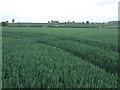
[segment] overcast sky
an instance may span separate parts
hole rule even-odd
[[[118,1],[120,1],[120,0],[0,0],[0,21],[4,21],[8,20],[10,23],[13,18],[14,18],[16,22],[47,22],[51,20],[57,20],[61,22],[68,21],[73,21],[80,22],[87,21],[87,20],[91,22],[105,22],[115,20],[119,19],[118,18]]]

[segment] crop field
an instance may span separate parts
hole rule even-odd
[[[3,75],[2,79],[2,87],[5,88],[118,88],[119,86],[119,79],[117,71],[118,70],[117,66],[118,58],[118,31],[117,29],[107,28],[66,28],[34,27],[3,27],[2,36],[2,57],[3,61],[2,66]]]

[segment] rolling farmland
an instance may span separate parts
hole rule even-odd
[[[27,87],[36,88],[117,88],[119,83],[118,82],[119,78],[117,73],[118,51],[118,30],[113,28],[65,28],[35,27],[3,27],[2,36],[2,45],[3,45],[2,49],[3,49],[2,55],[3,61],[3,78],[2,85],[3,83],[3,88],[29,88]]]

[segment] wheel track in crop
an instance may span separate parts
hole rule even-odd
[[[21,33],[13,32],[9,32],[9,33],[7,36],[5,32],[3,32],[3,36],[6,37],[20,38],[25,37],[29,37],[34,38],[38,37],[41,38],[46,37],[47,38],[52,37],[56,39],[56,40],[67,41],[72,41],[77,43],[81,43],[94,46],[97,47],[103,48],[109,50],[111,50],[117,52],[118,50],[118,48],[114,46],[110,46],[106,45],[103,43],[97,42],[99,41],[86,40],[81,38],[79,39],[76,37],[62,36],[50,34],[42,33],[35,33],[30,35],[29,33],[29,35],[26,33],[19,32]]]
[[[37,41],[37,43],[39,43],[53,47],[59,48],[71,54],[76,57],[83,59],[81,60],[85,60],[85,61],[90,63],[93,64],[93,65],[105,70],[108,74],[109,73],[113,74],[115,73],[108,70],[107,69],[100,66],[96,64],[91,62],[88,60],[83,56],[78,53],[73,51],[69,49],[63,48],[65,47],[60,47],[56,45],[51,44],[47,42],[41,41]]]
[[[96,47],[100,47],[105,49],[109,49],[113,51],[117,51],[117,48],[111,47],[113,46],[108,47],[108,46],[102,43],[95,41],[82,39],[78,39],[75,37],[63,37],[65,38],[58,37],[60,38],[56,38],[63,41],[72,41],[77,43],[81,43],[94,46]]]
[[[49,46],[57,48],[64,50],[64,51],[69,53],[76,57],[80,58],[85,61],[101,69],[105,70],[105,72],[116,75],[112,72],[110,71],[109,71],[106,69],[99,66],[94,63],[88,61],[88,59],[87,61],[85,57],[81,56],[77,53],[75,53],[72,51],[68,49],[62,48],[58,46],[53,45],[43,41],[37,41],[37,43],[39,43]],[[118,87],[120,87],[120,84],[119,86],[120,82],[120,77],[118,75]]]

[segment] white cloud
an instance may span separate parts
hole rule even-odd
[[[116,3],[117,1],[117,4],[119,0],[97,0],[96,4],[102,6],[110,5]]]
[[[99,21],[106,21],[114,19],[117,19],[117,6],[118,0],[1,0],[0,11],[0,20],[7,20],[7,19],[11,20],[12,18],[16,18],[17,21],[26,21],[43,22],[47,22],[47,21],[52,19],[54,20],[65,21],[69,20],[82,21],[88,20]]]

